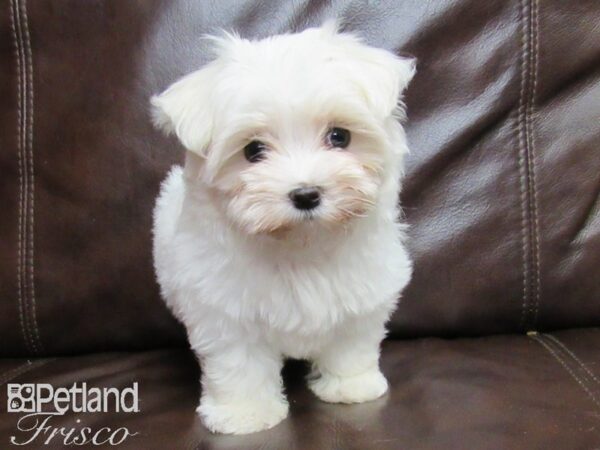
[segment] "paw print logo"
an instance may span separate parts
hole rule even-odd
[[[7,399],[8,397],[7,408],[7,412],[35,412],[35,389],[33,384],[21,384],[9,383],[7,386]]]

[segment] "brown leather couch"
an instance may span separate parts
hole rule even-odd
[[[0,442],[0,448],[11,448],[11,436],[22,442],[32,435],[17,428],[20,415],[7,410],[8,383],[49,383],[56,388],[82,382],[101,387],[123,387],[139,382],[139,413],[67,413],[52,418],[52,428],[127,428],[136,434],[117,447],[139,449],[600,449],[600,170],[600,3],[596,0],[420,0],[350,1],[4,0],[0,4]],[[345,29],[356,31],[371,44],[418,57],[418,72],[406,95],[411,152],[402,197],[415,265],[414,276],[390,325],[390,337],[383,346],[382,368],[391,383],[390,393],[375,402],[356,406],[330,405],[317,401],[304,385],[305,364],[292,361],[285,369],[286,388],[291,401],[291,416],[272,430],[242,437],[209,435],[194,414],[199,394],[199,370],[181,329],[160,301],[151,262],[151,212],[160,181],[170,166],[183,160],[182,147],[151,128],[147,100],[180,76],[201,66],[209,58],[201,36],[220,27],[237,29],[243,36],[258,37],[317,24],[332,16],[341,17]],[[61,437],[42,445],[46,435],[23,448],[60,448]]]

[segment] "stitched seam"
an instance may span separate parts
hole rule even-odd
[[[540,293],[540,267],[539,220],[538,216],[533,123],[534,106],[537,87],[537,72],[539,39],[537,30],[538,26],[537,0],[522,0],[520,4],[519,17],[521,25],[521,73],[518,114],[519,175],[520,175],[522,226],[523,276],[523,298],[521,316],[521,327],[526,330],[536,326],[539,307]]]
[[[22,91],[24,95],[21,102],[22,114],[22,144],[21,148],[22,154],[24,181],[23,210],[23,217],[24,221],[23,228],[22,281],[24,296],[24,316],[28,332],[32,352],[35,353],[39,350],[34,337],[32,321],[32,302],[31,298],[32,290],[31,284],[32,278],[31,262],[30,258],[32,245],[31,210],[31,202],[32,197],[31,189],[33,184],[32,175],[32,163],[29,152],[29,128],[31,114],[30,105],[29,65],[27,51],[29,47],[26,47],[24,30],[26,25],[23,20],[23,10],[21,0],[16,0],[15,6],[17,27],[20,39],[22,66]]]
[[[559,362],[563,367],[570,375],[583,389],[587,393],[590,398],[595,404],[596,406],[600,407],[600,402],[594,394],[586,385],[575,373],[569,366],[548,343],[544,341],[541,336],[533,333],[530,337],[539,343],[553,356],[555,360]]]
[[[531,103],[530,103],[533,60],[533,53],[532,49],[533,35],[532,17],[533,17],[531,0],[527,0],[527,9],[528,13],[526,16],[528,41],[527,50],[527,62],[528,66],[527,71],[524,119],[525,141],[525,160],[527,167],[527,176],[526,180],[527,184],[527,205],[529,221],[528,235],[529,239],[530,277],[528,281],[530,296],[527,311],[527,321],[526,328],[530,328],[531,319],[535,305],[535,251],[533,218],[532,195],[531,143],[530,120]]]
[[[537,83],[538,35],[537,0],[532,0],[529,5],[529,69],[527,105],[525,112],[525,126],[527,138],[527,156],[529,200],[528,204],[529,208],[530,226],[531,259],[532,263],[531,290],[531,301],[529,308],[530,327],[536,327],[540,295],[540,273],[539,256],[540,252],[539,233],[539,224],[537,202],[537,195],[535,161],[536,156],[535,151],[533,129],[533,120]]]
[[[9,371],[5,373],[0,381],[0,386],[1,386],[30,371],[36,368],[38,368],[56,359],[56,358],[47,359],[39,360],[32,362],[28,360],[28,362]]]
[[[525,18],[526,16],[526,5],[525,0],[520,0],[519,5],[519,20],[521,27],[520,78],[520,88],[517,115],[517,126],[518,160],[520,188],[521,214],[522,259],[523,273],[523,295],[520,324],[522,328],[525,328],[529,298],[529,272],[530,268],[529,259],[529,244],[528,240],[529,220],[527,208],[527,194],[526,189],[527,181],[527,173],[525,165],[526,148],[525,137],[525,110],[526,102],[525,97],[527,74],[527,66],[525,57],[527,52],[527,39]]]
[[[19,82],[21,95],[19,99],[19,110],[20,114],[19,133],[20,144],[19,145],[19,155],[22,172],[21,200],[20,207],[22,208],[20,213],[22,222],[21,228],[20,249],[20,264],[21,290],[23,309],[23,314],[28,340],[29,352],[33,351],[32,333],[30,328],[28,310],[29,307],[27,293],[26,264],[27,230],[26,232],[27,218],[27,201],[28,179],[27,162],[25,158],[26,136],[26,130],[25,126],[27,118],[25,98],[26,98],[25,63],[25,50],[23,44],[23,39],[18,0],[16,0],[15,7],[15,18],[17,29],[17,33],[19,48]]]
[[[532,314],[532,326],[536,328],[539,309],[541,285],[540,276],[541,269],[540,256],[540,241],[539,236],[540,232],[538,206],[538,193],[536,177],[536,155],[535,142],[533,128],[533,119],[535,112],[535,106],[537,91],[539,64],[539,4],[538,0],[533,0],[531,11],[531,39],[533,48],[531,53],[532,57],[531,63],[532,81],[530,101],[529,128],[530,136],[530,160],[531,166],[530,170],[531,178],[531,202],[533,213],[533,220],[534,252],[533,254],[535,263],[534,268],[535,281],[534,286],[534,308]]]
[[[30,352],[34,352],[34,346],[29,315],[28,283],[26,275],[27,273],[27,256],[28,236],[27,232],[28,216],[28,198],[29,180],[28,162],[26,158],[26,127],[28,115],[27,110],[26,60],[22,26],[20,11],[19,0],[15,1],[15,18],[17,29],[17,33],[20,50],[20,79],[21,97],[19,107],[21,112],[20,133],[20,155],[22,167],[23,182],[22,187],[21,214],[22,218],[21,247],[21,258],[20,262],[21,272],[21,279],[24,320],[28,335]]]
[[[12,369],[8,371],[3,374],[1,379],[0,380],[0,386],[4,385],[5,383],[19,375],[25,369],[29,367],[32,363],[29,359],[27,362]]]
[[[550,334],[543,334],[546,338],[551,340],[561,347],[572,359],[576,361],[579,365],[591,378],[595,382],[600,385],[600,380],[576,354],[571,350],[560,340],[556,337]]]
[[[24,291],[23,286],[23,222],[24,201],[25,197],[23,190],[24,186],[24,173],[22,151],[23,146],[22,133],[22,124],[23,120],[22,107],[22,73],[20,33],[20,24],[18,18],[18,13],[15,7],[14,0],[10,0],[11,28],[13,35],[15,47],[15,54],[17,61],[17,69],[18,85],[17,94],[18,98],[17,111],[18,120],[17,127],[17,150],[19,181],[19,203],[18,226],[18,251],[17,278],[18,287],[17,292],[19,311],[19,318],[21,330],[24,340],[26,349],[31,352],[32,346],[24,311],[26,307],[23,296]]]
[[[37,320],[35,286],[34,246],[35,232],[34,224],[35,212],[35,179],[33,149],[34,106],[33,65],[33,60],[30,35],[29,30],[27,8],[27,0],[23,0],[21,4],[24,21],[25,40],[27,51],[27,82],[29,95],[28,98],[28,107],[29,119],[27,125],[29,169],[29,180],[30,184],[29,197],[29,245],[28,249],[29,269],[29,277],[31,298],[31,323],[35,337],[32,341],[35,351],[39,352],[42,347]]]

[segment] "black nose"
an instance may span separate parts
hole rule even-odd
[[[289,197],[293,203],[296,208],[302,210],[310,210],[316,208],[320,203],[320,194],[319,190],[315,187],[302,187],[293,190],[289,192]]]

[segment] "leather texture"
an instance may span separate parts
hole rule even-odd
[[[357,2],[264,2],[108,1],[84,2],[57,0],[25,4],[24,0],[9,0],[2,5],[2,92],[2,185],[2,319],[2,328],[2,355],[37,355],[154,347],[186,342],[183,333],[160,300],[151,265],[151,210],[160,182],[171,164],[182,161],[182,147],[151,128],[147,98],[208,60],[203,34],[222,28],[238,30],[243,36],[256,37],[321,23],[326,17],[339,17],[344,28],[360,35],[371,44],[418,57],[418,73],[406,96],[409,118],[407,128],[411,149],[402,199],[410,233],[410,245],[416,272],[392,321],[392,334],[397,337],[478,335],[593,325],[600,323],[600,222],[599,215],[600,163],[595,144],[600,138],[600,77],[598,73],[600,5],[593,1],[568,5],[560,1],[481,1]]]
[[[445,448],[582,448],[600,448],[600,358],[600,235],[600,2],[593,0],[409,0],[195,1],[177,0],[5,0],[0,3],[0,354],[0,388],[10,380],[68,385],[77,380],[118,387],[137,379],[141,386],[142,413],[124,416],[85,416],[94,424],[128,425],[141,432],[129,448]],[[199,395],[197,363],[186,350],[186,335],[161,302],[151,262],[151,212],[159,184],[171,165],[183,161],[183,150],[175,139],[165,138],[150,125],[148,99],[181,76],[204,65],[209,57],[203,35],[222,28],[237,30],[243,37],[258,37],[318,25],[331,16],[371,44],[418,58],[417,74],[407,92],[409,155],[401,199],[410,229],[409,248],[415,262],[414,275],[390,324],[390,339],[383,348],[383,369],[390,379],[391,392],[377,403],[350,407],[326,405],[315,400],[303,385],[304,366],[293,363],[287,370],[288,391],[292,400],[291,419],[270,431],[243,438],[208,436],[193,413]],[[0,447],[4,447],[16,424],[1,400]],[[552,334],[524,336],[529,329]]]
[[[157,350],[133,353],[108,353],[83,356],[40,359],[37,366],[18,359],[5,362],[17,375],[11,377],[10,372],[0,382],[48,382],[57,387],[85,381],[99,387],[126,387],[135,379],[140,385],[141,412],[137,413],[67,415],[53,418],[53,426],[72,428],[77,417],[84,417],[85,424],[95,429],[126,427],[137,434],[115,448],[128,449],[307,449],[382,450],[413,449],[595,449],[600,445],[598,426],[600,392],[599,373],[598,347],[600,343],[600,330],[569,331],[535,337],[505,336],[446,340],[431,338],[407,341],[388,341],[383,348],[382,369],[391,383],[392,391],[376,401],[360,405],[331,405],[316,400],[303,381],[306,368],[296,363],[285,368],[285,383],[291,406],[289,418],[271,430],[246,436],[213,436],[204,429],[195,413],[199,392],[197,364],[192,354],[184,350]],[[15,431],[17,415],[6,413],[6,404],[0,404],[0,441],[4,443]]]

